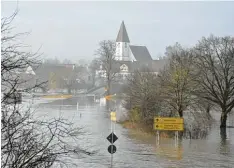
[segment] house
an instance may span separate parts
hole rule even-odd
[[[87,67],[77,66],[74,64],[47,64],[45,63],[38,66],[30,66],[18,74],[20,74],[21,81],[28,81],[26,82],[22,82],[21,86],[20,84],[20,89],[24,90],[23,89],[35,86],[37,84],[39,84],[44,83],[41,88],[42,89],[35,89],[38,91],[42,91],[63,92],[75,92],[82,89],[88,89],[89,85],[92,85],[88,83]]]

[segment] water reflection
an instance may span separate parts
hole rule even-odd
[[[183,145],[181,140],[180,140],[176,143],[172,140],[174,139],[161,139],[161,141],[158,145],[158,143],[156,143],[156,155],[158,156],[162,156],[170,160],[179,160],[183,159]]]
[[[225,128],[220,128],[220,141],[221,139],[220,144],[220,154],[227,156],[230,154],[230,149],[231,145],[230,147],[230,142],[227,138],[227,129]]]
[[[225,141],[227,138],[227,132],[226,128],[220,128],[220,133],[221,141]]]

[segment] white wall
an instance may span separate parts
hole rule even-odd
[[[122,47],[122,42],[116,42],[116,51],[115,56],[116,54],[116,60],[118,60],[122,59],[122,52],[123,54]]]
[[[130,61],[136,61],[136,60],[129,46],[129,51],[130,55],[129,53],[130,57]]]
[[[130,56],[130,49],[129,45],[130,45],[129,43],[121,42],[116,42],[116,51],[115,55],[116,55],[115,59],[117,60],[126,61],[131,61]]]

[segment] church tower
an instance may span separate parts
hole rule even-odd
[[[118,35],[116,41],[116,48],[115,59],[121,61],[131,61],[130,56],[130,42],[125,26],[123,21],[122,21],[119,32],[118,31]]]

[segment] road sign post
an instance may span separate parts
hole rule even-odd
[[[183,131],[184,129],[184,125],[183,127],[184,122],[183,118],[172,118],[166,117],[168,118],[164,117],[165,118],[159,117],[155,117],[154,120],[154,129],[156,130],[160,130],[175,131]]]
[[[114,154],[115,153],[117,149],[115,145],[110,145],[108,148],[108,152],[112,154]]]
[[[159,139],[160,141],[159,137],[160,139],[159,132],[158,130],[156,133],[156,142],[158,146],[159,144]]]
[[[175,147],[179,146],[178,145],[178,131],[176,131],[175,134]]]
[[[176,131],[175,134],[175,145],[177,148],[178,140],[178,131],[183,131],[184,129],[184,119],[182,118],[165,117],[164,117],[155,117],[154,120],[154,124],[153,126],[156,131],[157,129],[157,135],[156,133],[157,139],[157,143],[159,146],[159,133],[160,129],[162,132],[163,130],[168,131]]]
[[[115,144],[114,143],[118,138],[114,133],[115,128],[116,116],[116,112],[110,112],[111,126],[111,133],[107,138],[107,139],[111,144],[108,148],[107,151],[108,149],[108,151],[111,155],[111,168],[112,168],[113,160],[113,155],[117,150],[116,146],[112,144]],[[114,126],[113,124],[114,121]]]

